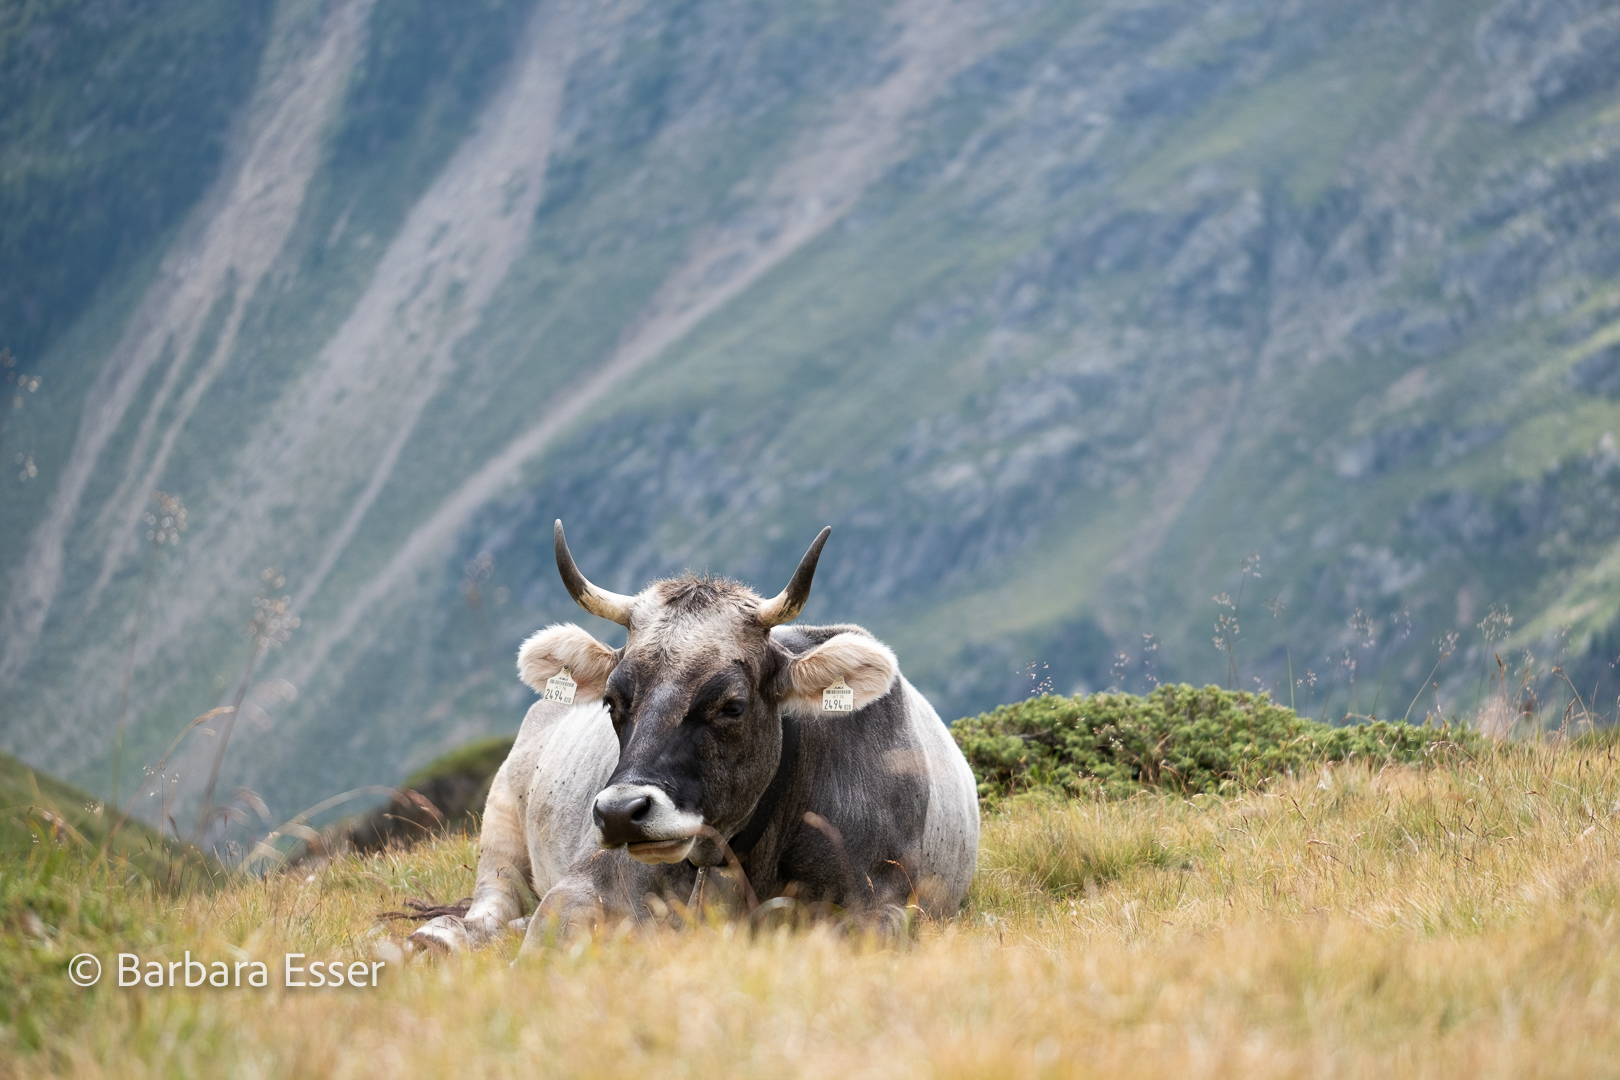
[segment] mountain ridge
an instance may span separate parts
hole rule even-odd
[[[1449,632],[1461,634],[1436,688],[1446,713],[1465,707],[1497,641],[1478,628],[1491,610],[1512,611],[1511,644],[1604,686],[1620,591],[1612,566],[1613,351],[1620,338],[1620,122],[1610,9],[1599,3],[1250,4],[994,3],[606,5],[486,3],[450,25],[425,6],[282,0],[269,22],[260,77],[215,190],[229,191],[277,107],[300,148],[254,192],[285,191],[271,230],[254,235],[227,196],[210,196],[134,270],[123,269],[39,364],[56,399],[31,399],[0,450],[35,443],[42,479],[7,496],[4,745],[86,785],[107,771],[122,668],[134,636],[131,735],[136,760],[235,686],[260,567],[277,566],[301,625],[265,662],[228,768],[282,812],[405,770],[459,740],[515,727],[526,697],[502,656],[545,621],[582,618],[557,586],[545,538],[562,516],[585,572],[620,592],[685,568],[717,570],[774,592],[822,524],[835,527],[805,619],[861,621],[895,644],[907,673],[953,716],[1030,692],[1227,676],[1226,633],[1237,675],[1336,714],[1413,699]],[[168,337],[148,334],[123,382],[121,421],[100,422],[91,387],[121,371],[107,337],[139,333],[130,291],[158,289],[196,236],[218,238]],[[138,520],[149,487],[183,494],[192,526],[180,544],[151,556],[151,608],[134,627],[146,559]],[[320,71],[296,107],[275,72]],[[50,537],[61,547],[60,587],[48,587]],[[417,55],[438,76],[405,91]]]

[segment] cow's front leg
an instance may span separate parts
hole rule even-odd
[[[857,909],[857,924],[885,939],[897,941],[915,937],[918,928],[917,921],[920,894],[917,882],[921,877],[918,856],[912,851],[898,860],[885,860],[871,867],[865,878],[869,891],[870,903]]]
[[[518,803],[507,780],[507,770],[504,765],[493,782],[485,808],[480,837],[476,885],[465,917],[439,916],[420,927],[410,936],[413,945],[439,952],[458,951],[481,947],[505,932],[508,924],[523,914],[525,883],[529,875],[530,861],[520,820]]]
[[[650,865],[638,862],[621,850],[598,850],[580,858],[543,898],[529,923],[521,952],[526,954],[543,947],[550,940],[613,925],[630,918],[640,923],[652,917],[646,900],[651,897],[684,899],[690,895],[697,871],[690,864]]]

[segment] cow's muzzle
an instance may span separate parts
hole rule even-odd
[[[597,795],[593,808],[593,817],[599,845],[611,849],[623,846],[632,857],[647,863],[674,863],[686,858],[703,823],[700,815],[677,809],[664,790],[653,785],[633,784],[616,784]]]

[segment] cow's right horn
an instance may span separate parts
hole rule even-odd
[[[761,604],[756,617],[759,624],[767,629],[789,622],[798,616],[807,601],[821,551],[831,532],[830,525],[821,531],[806,552],[788,585],[778,596]]]
[[[573,599],[586,611],[624,626],[628,626],[632,597],[600,589],[583,576],[573,559],[567,545],[561,520],[557,518],[554,529],[556,562],[563,582]]]

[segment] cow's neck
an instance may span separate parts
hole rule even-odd
[[[775,774],[748,819],[729,842],[732,853],[740,861],[746,858],[765,832],[790,784],[800,740],[800,723],[791,713],[782,713],[781,717],[782,731],[781,753]]]

